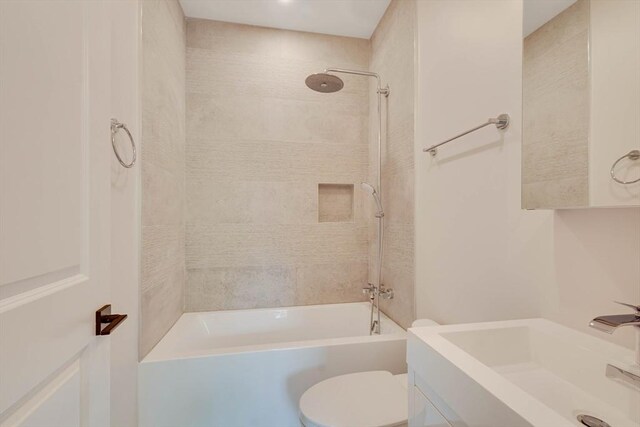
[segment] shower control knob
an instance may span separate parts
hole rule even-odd
[[[390,289],[381,289],[380,292],[380,297],[383,299],[387,299],[387,300],[395,298],[394,297],[394,293],[393,289],[389,288]]]
[[[369,283],[367,287],[362,288],[362,293],[371,295],[375,294],[377,288],[372,284]]]

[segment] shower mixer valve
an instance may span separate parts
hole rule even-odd
[[[371,299],[378,294],[382,299],[394,299],[394,292],[392,288],[385,288],[384,285],[381,285],[380,290],[373,284],[369,283],[367,287],[362,288],[362,292],[369,295]]]
[[[370,283],[368,283],[368,286],[361,289],[363,294],[368,294],[370,298],[373,298],[377,291],[377,287],[374,285]]]

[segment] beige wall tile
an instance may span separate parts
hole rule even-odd
[[[386,274],[385,285],[394,289],[395,297],[391,300],[387,300],[381,299],[380,304],[381,310],[393,319],[397,323],[407,329],[415,319],[415,313],[414,300],[408,296],[413,295],[414,272],[412,266],[408,269],[402,269],[393,264],[385,263],[385,270]],[[382,322],[382,329],[386,326]]]
[[[328,98],[314,102],[294,99],[262,98],[252,96],[217,98],[208,94],[190,93],[187,100],[187,131],[189,139],[196,138],[200,139],[233,141],[242,140],[302,142],[323,142],[342,143],[346,145],[360,145],[366,137],[366,127],[367,119],[366,110],[359,110],[346,103],[334,103]]]
[[[588,157],[585,148],[585,139],[568,136],[560,140],[554,138],[549,140],[549,144],[529,144],[523,145],[522,156],[523,170],[527,171],[522,180],[522,184],[533,184],[548,180],[553,182],[569,178],[581,178],[587,186],[586,176],[588,172]],[[540,197],[539,202],[544,203],[544,199]],[[586,195],[586,186],[582,196]]]
[[[185,279],[184,265],[172,265],[175,267],[153,285],[155,286],[142,290],[141,297],[141,319],[140,342],[140,351],[141,355],[146,355],[161,339],[177,320],[183,312],[183,287],[175,284],[182,284]]]
[[[345,88],[337,94],[320,94],[308,89],[304,82],[308,75],[330,66],[368,69],[370,41],[201,20],[188,20],[187,29],[187,227],[186,246],[189,272],[186,306],[188,310],[229,309],[341,301],[326,296],[354,294],[360,299],[359,289],[367,278],[335,275],[336,284],[329,281],[335,264],[366,265],[368,244],[363,200],[359,191],[351,191],[349,223],[319,223],[319,219],[336,219],[318,211],[318,183],[358,186],[368,175],[368,134],[369,88],[367,79],[345,76]],[[330,209],[337,216],[347,215],[342,210]],[[321,284],[323,289],[306,289]],[[326,269],[312,275],[313,269]]]
[[[142,248],[143,256],[141,262],[141,270],[142,284],[141,288],[143,291],[155,286],[162,281],[176,269],[184,269],[185,263],[185,240],[184,225],[163,225],[149,226],[143,225],[142,230]],[[180,284],[184,282],[177,282],[176,287],[181,288]]]
[[[313,61],[324,64],[329,61],[346,66],[366,66],[369,59],[369,40],[283,30],[215,21],[195,19],[188,19],[187,42],[189,47],[211,50],[227,54],[231,56],[238,55],[246,56],[255,55],[261,55],[271,58],[289,61]]]
[[[141,84],[142,128],[141,166],[143,189],[142,194],[141,317],[140,358],[144,357],[171,327],[182,313],[184,303],[185,263],[185,219],[184,215],[185,195],[185,68],[185,25],[183,13],[177,0],[143,0],[142,5],[143,51]]]
[[[222,182],[235,181],[308,181],[342,183],[351,183],[363,181],[367,171],[367,147],[362,144],[321,143],[323,144],[273,141],[263,142],[251,141],[201,140],[190,138],[187,150],[187,177],[188,187],[193,180],[210,180],[211,185],[218,185]]]
[[[388,140],[387,144],[383,148],[383,173],[393,174],[412,169],[414,165],[414,155],[412,150],[409,150],[409,142],[414,140],[414,117],[412,115],[403,118],[401,117],[396,118],[390,117],[386,133]]]
[[[414,221],[414,190],[415,184],[414,169],[412,168],[402,172],[393,174],[387,174],[383,172],[382,181],[382,185],[385,190],[385,220],[388,225],[398,224],[413,225]]]
[[[317,196],[317,183],[308,181],[217,181],[213,184],[213,179],[206,176],[195,176],[189,179],[189,185],[187,189],[187,220],[189,224],[197,225],[233,223],[262,224],[313,224],[317,222],[318,215]]]
[[[346,86],[339,92],[327,95],[309,90],[304,81],[309,74],[321,72],[327,66],[325,61],[309,61],[299,58],[282,60],[276,55],[232,53],[188,47],[187,78],[187,92],[221,96],[247,96],[265,98],[295,99],[310,101],[330,101],[334,103],[346,103],[359,110],[366,109],[367,105],[365,101],[368,97],[365,91],[369,82],[365,79],[347,75],[342,76]],[[225,73],[212,73],[208,70],[224,68]],[[366,62],[359,64],[353,64],[353,68],[366,68]]]
[[[382,174],[382,189],[385,212],[385,241],[383,269],[383,283],[395,291],[394,299],[380,303],[383,311],[402,326],[408,327],[414,318],[414,255],[413,251],[414,195],[414,60],[415,1],[411,0],[393,0],[371,38],[372,54],[369,68],[380,74],[384,84],[389,84],[391,91],[389,98],[384,102],[383,119]],[[374,137],[377,130],[376,97],[372,88],[370,102],[370,130],[369,179],[374,182],[376,163],[376,141]],[[369,256],[371,277],[375,277],[376,247],[376,223],[371,219],[369,229]]]
[[[314,93],[304,86],[304,77],[327,66],[364,69],[374,66],[394,88],[385,123],[387,142],[383,150],[383,182],[390,192],[386,197],[388,219],[387,263],[398,300],[390,303],[386,310],[404,324],[412,317],[413,285],[412,240],[405,235],[413,224],[413,19],[415,6],[412,1],[394,1],[371,41],[303,33],[200,20],[188,20],[186,32],[186,124],[176,123],[170,104],[181,105],[180,95],[155,68],[147,83],[151,104],[145,115],[165,118],[147,126],[146,134],[153,137],[154,146],[150,148],[145,187],[157,189],[146,195],[143,204],[163,211],[157,214],[147,211],[145,234],[150,258],[145,271],[149,278],[165,274],[152,261],[178,257],[171,249],[161,251],[163,240],[171,246],[180,244],[174,228],[150,226],[180,224],[180,209],[161,209],[161,205],[180,198],[180,174],[186,178],[186,261],[189,267],[185,305],[188,310],[208,310],[363,300],[359,289],[366,283],[369,236],[367,223],[371,222],[373,211],[370,200],[365,198],[357,185],[371,173],[369,132],[370,88],[368,80],[345,76],[345,90],[331,95]],[[318,183],[353,184],[353,223],[318,223]],[[160,52],[148,51],[146,61],[154,61],[179,81],[180,70]],[[157,8],[147,17],[162,16],[164,25],[174,22]],[[185,156],[186,171],[176,167],[172,160]],[[146,34],[159,40],[169,37],[163,31]],[[180,141],[182,128],[187,136],[186,153]],[[167,41],[170,52],[180,52],[179,46]],[[392,266],[403,265],[396,275]]]
[[[367,262],[367,237],[366,226],[353,223],[320,223],[310,225],[244,224],[192,225],[187,226],[187,265],[188,269],[201,268],[244,267],[281,265],[298,266],[308,264],[326,264],[344,262]]]
[[[557,208],[583,207],[585,203],[585,192],[588,191],[588,182],[582,177],[571,177],[528,183],[523,183],[522,190],[523,200],[528,201],[526,206],[537,207],[542,207],[549,206]]]
[[[560,14],[555,17],[526,38],[527,49],[526,56],[530,55],[538,57],[544,56],[550,47],[561,45],[584,32],[589,19],[589,8],[588,1],[580,0]]]
[[[190,311],[201,311],[289,306],[294,305],[296,280],[295,269],[281,266],[270,266],[266,267],[243,267],[237,268],[227,267],[207,269],[192,269],[188,270],[187,288],[185,310]]]
[[[295,305],[342,303],[349,302],[365,301],[369,298],[360,290],[367,285],[368,267],[367,262],[358,262],[354,263],[316,264],[305,265],[296,269],[296,284]]]
[[[182,225],[182,230],[185,224],[184,213],[185,200],[184,189],[184,166],[177,166],[174,159],[172,167],[175,170],[172,172],[144,158],[143,163],[142,185],[144,189],[142,193],[142,226],[168,225]]]

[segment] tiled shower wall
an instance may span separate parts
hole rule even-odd
[[[403,327],[408,327],[414,319],[414,128],[414,50],[416,5],[414,0],[393,0],[371,38],[371,55],[370,70],[380,73],[383,85],[389,84],[391,92],[389,98],[383,104],[382,187],[383,203],[385,210],[385,240],[382,282],[386,286],[394,289],[395,295],[394,300],[382,301],[380,308]],[[375,183],[377,144],[375,137],[377,130],[377,97],[372,85],[370,104],[370,153],[369,158],[370,182]],[[372,271],[375,265],[375,226],[371,220],[370,232],[370,264]]]
[[[142,191],[141,317],[140,356],[144,357],[171,327],[182,313],[185,277],[184,206],[185,128],[185,25],[183,12],[177,0],[143,0],[142,5],[142,73],[141,84],[142,124],[142,151],[141,155]]]
[[[369,68],[370,43],[366,40],[297,32],[194,19],[187,21],[187,53],[186,246],[187,274],[185,311],[233,309],[362,301],[361,287],[367,282],[368,254],[367,218],[364,212],[365,201],[359,185],[368,175],[368,130],[369,96],[367,79],[345,76],[345,89],[335,94],[315,93],[305,86],[305,77],[329,66],[362,69]]]

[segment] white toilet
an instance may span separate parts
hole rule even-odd
[[[299,403],[300,415],[300,421],[304,427],[388,427],[405,426],[408,418],[407,391],[407,374],[394,375],[386,371],[369,371],[365,372],[343,375],[324,380],[308,389],[301,398]]]
[[[387,371],[370,371],[338,376],[320,382],[309,388],[302,396],[299,402],[300,421],[304,427],[397,427],[406,426],[408,421],[408,407],[407,374],[394,375]],[[412,327],[433,326],[438,324],[430,319],[420,319],[412,323]]]

